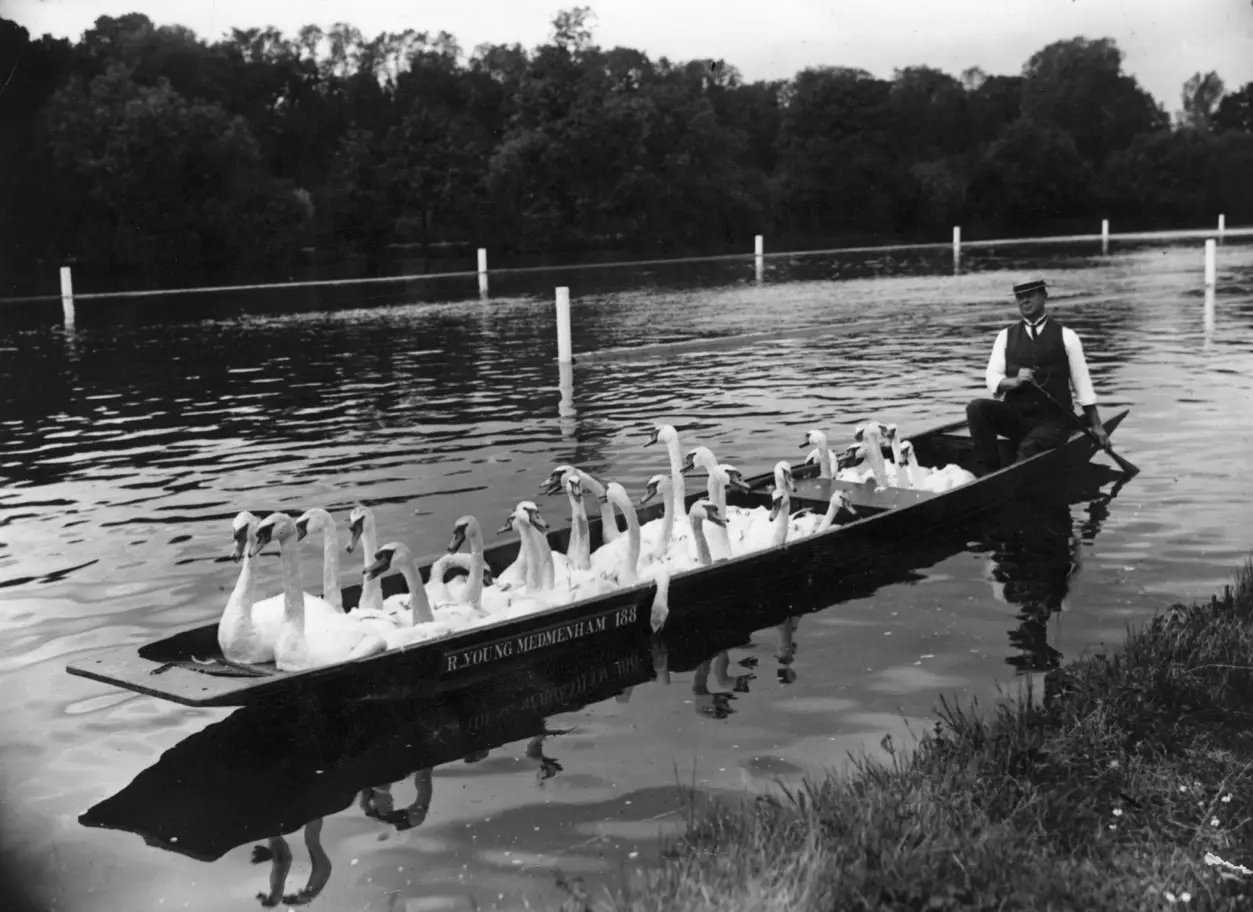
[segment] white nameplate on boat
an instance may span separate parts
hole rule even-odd
[[[637,621],[637,605],[631,605],[623,608],[611,609],[574,621],[560,623],[456,651],[443,653],[444,673],[460,671],[480,665],[525,655],[533,651],[632,625]]]

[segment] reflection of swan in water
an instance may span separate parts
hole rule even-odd
[[[777,676],[780,683],[785,686],[795,682],[798,677],[794,668],[794,660],[797,647],[794,639],[794,635],[801,619],[798,615],[786,619],[776,627],[778,635],[778,646],[776,652],[776,659],[778,663]]]
[[[359,796],[359,804],[366,815],[390,824],[398,831],[406,830],[422,824],[428,815],[433,794],[432,768],[428,767],[415,772],[413,778],[415,793],[414,801],[402,808],[396,810],[391,789],[394,783],[375,786],[362,790]]]
[[[536,773],[537,781],[541,788],[547,780],[553,777],[565,768],[557,759],[546,756],[543,751],[543,742],[549,737],[568,733],[574,729],[558,730],[549,730],[546,726],[541,733],[531,738],[527,745],[525,753],[528,758],[539,763]]]
[[[732,677],[728,674],[729,656],[727,650],[721,650],[715,655],[705,660],[698,665],[694,673],[692,688],[696,712],[700,715],[716,719],[722,719],[733,713],[731,702],[737,693],[749,693],[749,684],[756,676],[751,673]],[[729,691],[709,691],[708,680],[711,672],[718,686],[730,688]]]
[[[290,848],[282,835],[271,837],[267,846],[254,846],[251,860],[255,864],[269,860],[271,864],[270,877],[270,889],[268,893],[258,893],[256,897],[262,906],[269,907],[276,906],[281,902],[290,906],[308,904],[322,892],[332,873],[332,864],[320,841],[323,819],[318,817],[304,825],[304,838],[311,862],[311,870],[305,886],[294,894],[284,894],[286,879],[292,863],[292,854]]]

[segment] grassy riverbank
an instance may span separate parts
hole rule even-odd
[[[940,723],[907,758],[897,754],[891,767],[862,762],[851,776],[833,776],[775,800],[756,799],[747,807],[697,810],[691,828],[646,886],[616,903],[623,910],[1026,910],[1253,909],[1253,877],[1233,871],[1212,857],[1253,868],[1253,563],[1247,563],[1224,598],[1191,609],[1175,606],[1146,626],[1133,629],[1122,647],[1082,659],[1051,675],[1043,700],[1006,702],[989,711],[943,704]]]

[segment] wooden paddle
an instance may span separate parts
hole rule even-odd
[[[1032,385],[1039,394],[1046,400],[1060,413],[1064,414],[1072,426],[1076,427],[1101,448],[1113,459],[1126,474],[1128,478],[1133,477],[1141,471],[1138,467],[1113,450],[1112,444],[1102,444],[1090,426],[1076,415],[1073,411],[1063,406],[1042,388],[1039,384],[1032,381]]]

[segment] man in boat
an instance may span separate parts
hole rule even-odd
[[[1074,404],[1082,406],[1085,420],[1103,448],[1110,444],[1098,413],[1095,396],[1079,336],[1046,313],[1047,282],[1035,276],[1012,286],[1021,319],[998,332],[986,370],[986,386],[995,398],[977,398],[966,407],[974,452],[975,474],[981,476],[1002,468],[997,435],[1005,436],[1012,444],[1015,462],[1064,444],[1074,427]]]

